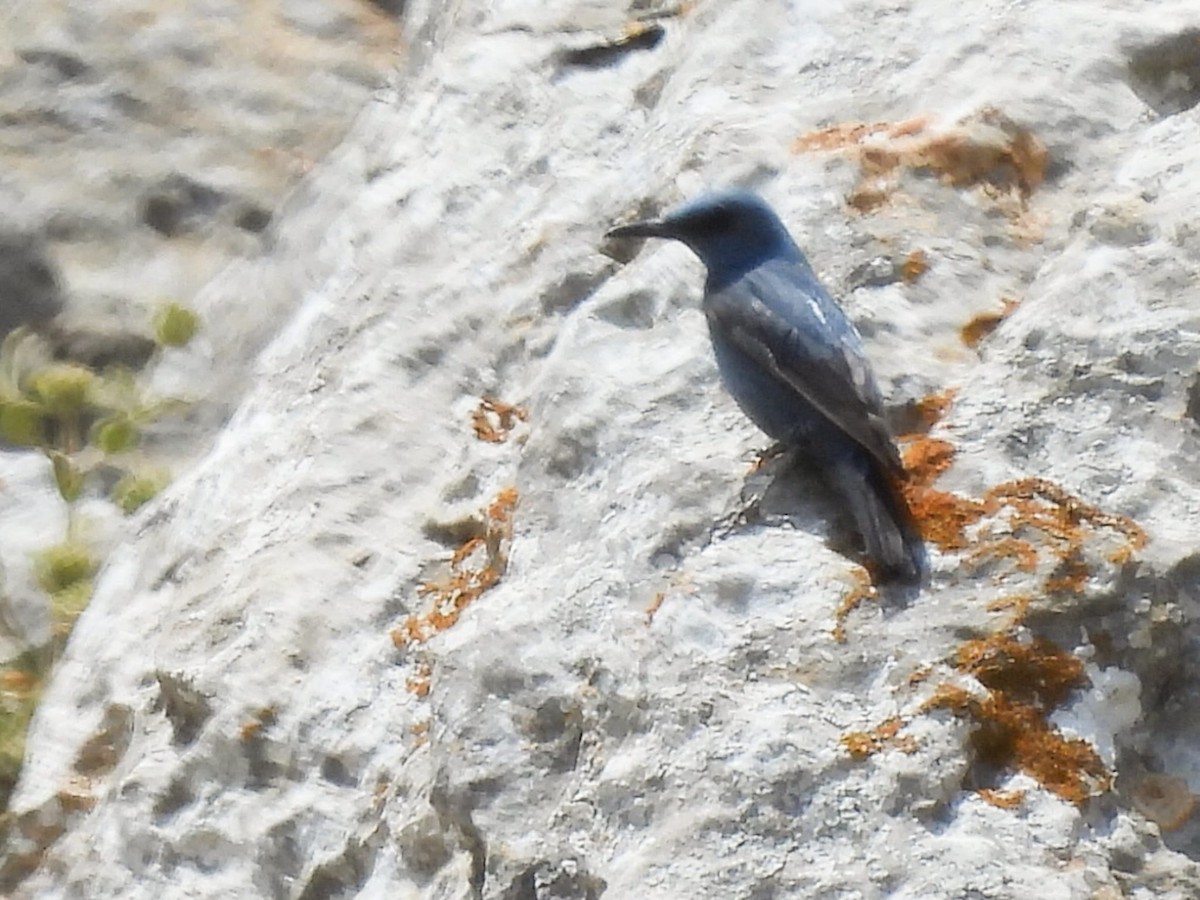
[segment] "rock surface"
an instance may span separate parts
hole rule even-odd
[[[0,875],[14,897],[547,897],[1186,898],[1200,895],[1200,832],[1188,815],[1200,778],[1196,633],[1200,604],[1200,230],[1200,111],[1186,85],[1191,2],[1028,4],[731,2],[626,11],[600,2],[406,4],[411,66],[395,95],[373,106],[282,217],[273,255],[226,271],[197,300],[215,333],[172,377],[210,385],[216,407],[235,393],[222,364],[271,325],[282,326],[213,449],[140,516],[138,532],[111,557],[36,718]],[[696,300],[702,273],[683,248],[604,246],[606,226],[732,180],[757,185],[779,208],[862,330],[895,406],[954,391],[934,430],[911,445],[952,463],[929,493],[928,525],[942,543],[928,591],[848,605],[859,572],[812,480],[746,472],[762,440],[719,387]],[[221,315],[252,295],[287,319],[243,329]],[[1179,60],[1167,75],[1143,62],[1157,45]]]
[[[252,5],[235,0],[165,5],[149,0],[40,2],[11,0],[0,15],[0,338],[20,324],[37,326],[48,333],[53,353],[100,369],[113,362],[139,370],[155,349],[150,337],[153,314],[167,300],[193,305],[196,293],[233,259],[258,256],[275,245],[273,218],[301,177],[339,142],[354,116],[399,60],[399,25],[385,8],[352,0],[270,0]],[[62,540],[64,515],[47,460],[0,444],[0,513],[6,528],[0,547],[0,618],[14,620],[0,630],[0,658],[44,643],[47,630],[46,600],[31,574],[30,555]],[[199,382],[185,361],[182,377],[160,374],[180,399],[219,397],[220,403],[195,409],[189,422],[174,430],[159,428],[147,453],[158,466],[181,463],[201,453],[243,388],[248,365],[298,301],[287,278],[260,291],[248,281],[241,296],[223,305],[212,338],[237,337],[220,345],[220,383]],[[101,555],[123,531],[119,518],[96,507],[88,536]]]

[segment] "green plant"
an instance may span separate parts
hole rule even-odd
[[[44,446],[47,442],[46,416],[40,404],[20,398],[12,399],[0,398],[0,440],[19,446]]]
[[[47,456],[55,486],[67,509],[67,532],[63,540],[33,555],[35,580],[47,596],[52,625],[51,640],[44,646],[32,647],[0,671],[0,810],[5,808],[22,764],[26,731],[45,678],[77,619],[89,602],[101,561],[82,537],[77,511],[79,499],[109,483],[115,469],[117,480],[108,493],[109,501],[129,515],[157,494],[170,481],[167,471],[146,465],[139,447],[143,430],[159,418],[185,405],[180,400],[150,396],[135,372],[117,366],[100,371],[76,362],[55,361],[51,346],[39,335],[18,327],[0,343],[0,443],[39,449]],[[176,303],[167,303],[156,312],[153,325],[159,349],[186,345],[200,328],[198,316]],[[0,626],[6,627],[8,600],[0,590]]]
[[[155,316],[154,322],[155,338],[161,347],[182,347],[189,343],[199,329],[199,317],[192,311],[174,302],[169,302],[160,307]]]
[[[35,556],[34,563],[35,573],[40,587],[48,594],[52,596],[68,590],[77,589],[81,583],[89,582],[99,566],[88,548],[80,542],[67,541],[38,552]]]
[[[0,671],[0,809],[5,809],[23,764],[26,732],[41,693],[47,668],[45,653],[30,649]]]
[[[142,474],[131,472],[122,477],[113,488],[110,496],[113,502],[127,514],[131,514],[159,493],[169,482],[169,474],[160,470]]]

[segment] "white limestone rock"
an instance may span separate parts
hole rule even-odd
[[[253,385],[211,452],[142,515],[139,533],[113,556],[38,712],[3,871],[15,896],[467,898],[731,897],[994,898],[1191,897],[1200,892],[1200,840],[1185,826],[1164,835],[1128,799],[1142,772],[1194,765],[1200,506],[1196,386],[1200,355],[1200,251],[1188,217],[1200,199],[1200,123],[1194,109],[1157,119],[1126,83],[1126,47],[1180,31],[1189,3],[1158,3],[1152,15],[1113,1],[1079,11],[1047,0],[991,10],[965,3],[703,3],[665,21],[663,42],[602,69],[560,70],[556,50],[622,35],[627,10],[578,1],[464,3],[411,5],[409,33],[424,44],[395,98],[366,112],[335,163],[346,176],[326,219],[293,209],[295,229],[257,277],[308,285],[300,308],[258,363]],[[778,487],[765,523],[735,517],[765,478],[746,474],[760,437],[720,389],[697,305],[701,270],[682,247],[648,246],[625,266],[600,251],[609,223],[737,178],[760,183],[864,332],[889,396],[898,402],[953,387],[958,395],[936,432],[959,450],[941,485],[977,498],[1002,481],[1037,475],[1111,514],[1133,516],[1150,538],[1127,565],[1086,544],[1081,590],[1034,594],[1020,639],[1044,635],[1141,699],[1106,717],[1088,696],[1070,726],[1083,738],[1112,746],[1120,789],[1077,808],[1024,775],[983,772],[965,719],[919,709],[964,640],[1004,626],[988,603],[1045,586],[1044,572],[973,571],[960,553],[939,554],[933,587],[909,602],[867,603],[847,615],[845,644],[831,636],[856,565],[825,542],[837,530],[810,483]],[[986,194],[907,173],[893,205],[860,217],[842,202],[860,176],[846,156],[790,151],[797,136],[842,121],[898,121],[929,113],[948,126],[991,105],[1044,140],[1056,165],[1028,205],[1041,239],[1019,234]],[[422,645],[395,646],[389,632],[429,607],[420,585],[445,577],[447,558],[509,485],[519,490],[507,572],[448,628]],[[880,254],[924,248],[931,267],[916,283],[842,291],[852,270]],[[469,416],[483,394],[525,405],[530,420],[501,445],[476,441]],[[854,761],[840,739],[902,715],[910,741]],[[958,330],[1009,292],[1021,305],[977,351],[964,347]],[[210,287],[211,308],[245,301],[246,267]],[[1025,798],[1012,810],[989,804],[972,789],[988,776]]]

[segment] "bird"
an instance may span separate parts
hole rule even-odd
[[[702,302],[722,383],[748,418],[772,439],[806,456],[845,503],[862,537],[866,555],[880,582],[920,583],[928,577],[926,550],[901,489],[906,474],[884,413],[882,397],[857,328],[822,285],[806,257],[774,210],[755,192],[733,189],[704,195],[659,218],[618,225],[607,232],[608,239],[657,238],[683,242],[707,269]]]

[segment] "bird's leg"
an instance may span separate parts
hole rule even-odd
[[[757,473],[771,462],[789,452],[790,448],[782,442],[777,442],[762,450],[754,452],[754,458],[747,474],[752,475]]]
[[[779,458],[786,459],[793,449],[782,443],[776,443],[763,450],[754,452],[754,457],[741,491],[737,507],[717,522],[717,532],[728,532],[741,528],[760,524],[767,518],[761,506],[770,486],[770,469]]]

